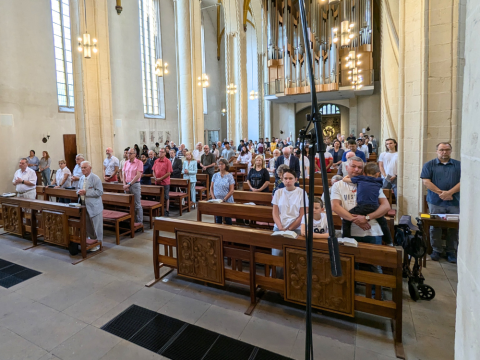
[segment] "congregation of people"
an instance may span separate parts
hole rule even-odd
[[[191,201],[193,208],[197,200],[196,192],[197,174],[208,174],[211,198],[233,204],[236,180],[229,170],[241,164],[247,165],[238,172],[244,173],[246,182],[251,192],[272,192],[274,231],[293,231],[300,235],[305,234],[304,209],[308,209],[308,199],[299,183],[310,177],[310,166],[314,167],[315,174],[321,172],[320,156],[316,153],[314,163],[310,164],[308,143],[287,139],[267,138],[256,141],[242,139],[237,146],[233,140],[207,144],[197,143],[192,151],[183,144],[177,145],[171,140],[162,145],[157,143],[149,149],[147,145],[126,147],[120,160],[109,146],[105,151],[102,178],[92,173],[92,167],[83,154],[76,155],[76,164],[72,171],[68,169],[64,158],[59,160],[55,176],[51,176],[52,160],[47,151],[43,151],[40,160],[32,149],[29,156],[21,159],[13,180],[18,196],[35,199],[35,185],[41,183],[48,187],[76,189],[80,203],[87,206],[88,237],[103,240],[101,211],[103,207],[101,200],[103,192],[102,182],[122,183],[125,193],[133,194],[135,201],[135,223],[143,223],[141,185],[158,185],[164,187],[164,216],[169,216],[170,204],[169,193],[179,189],[171,188],[171,179],[188,179],[190,184]],[[398,145],[396,139],[388,138],[382,147],[373,135],[361,133],[357,136],[350,134],[347,138],[339,133],[333,140],[330,136],[324,139],[326,172],[337,174],[331,178],[330,197],[332,211],[342,218],[342,236],[355,238],[358,242],[392,245],[393,241],[385,217],[391,207],[382,189],[391,189],[397,199]],[[428,190],[427,201],[431,214],[459,214],[460,162],[450,158],[452,147],[448,142],[437,144],[437,157],[425,163],[420,177]],[[328,237],[323,195],[314,199],[314,237]],[[443,252],[441,229],[431,227],[430,232],[433,251],[431,258],[438,261]],[[449,262],[456,262],[457,230],[449,228],[447,237],[446,256]],[[215,223],[232,225],[232,217],[215,216]],[[273,191],[269,188],[274,178]],[[60,198],[58,202],[69,202]]]

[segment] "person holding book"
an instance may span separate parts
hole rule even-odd
[[[234,202],[233,197],[235,181],[232,174],[228,172],[229,168],[229,163],[227,159],[221,158],[218,163],[219,171],[213,175],[210,192],[212,199],[221,199],[223,202],[232,203]],[[215,222],[219,224],[223,223],[223,216],[215,216]],[[224,217],[227,225],[232,225],[232,217]]]
[[[326,215],[324,211],[324,207],[323,202],[320,197],[315,196],[313,203],[314,210],[313,229],[313,238],[320,238],[327,239],[329,236],[328,231],[328,227]],[[302,216],[301,225],[301,235],[306,237],[306,231],[307,225],[305,221],[305,216]]]
[[[352,214],[369,216],[367,215],[374,212],[379,208],[378,195],[380,190],[382,192],[383,180],[380,176],[380,167],[375,163],[370,162],[365,165],[364,170],[365,175],[355,176],[351,178],[347,176],[343,178],[343,181],[349,183],[357,184],[357,205],[349,211]],[[393,243],[389,227],[384,216],[381,216],[376,219],[381,228],[384,235],[383,239],[386,244],[391,244]],[[351,237],[351,226],[352,222],[342,218],[343,237]]]

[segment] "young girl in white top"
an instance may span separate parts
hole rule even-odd
[[[325,239],[329,237],[328,231],[328,227],[326,215],[323,208],[323,202],[320,197],[314,197],[313,205],[314,209],[313,232],[313,238],[323,238]],[[306,228],[305,217],[302,217],[301,226],[301,235],[304,236],[306,235]]]

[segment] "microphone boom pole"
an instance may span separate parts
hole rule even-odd
[[[317,151],[320,155],[320,162],[327,220],[329,233],[328,244],[332,276],[337,277],[342,276],[342,272],[337,238],[335,236],[335,232],[328,185],[327,173],[324,154],[325,152],[325,145],[323,141],[323,133],[321,121],[321,116],[318,106],[313,71],[313,67],[310,42],[308,34],[308,26],[306,17],[305,0],[299,0],[299,5],[305,48],[306,59],[305,63],[307,67],[310,82],[311,98],[311,112],[310,119],[307,130],[313,121],[314,129],[312,132],[311,141],[313,146],[310,149],[310,159],[311,164],[310,169],[309,205],[306,240],[307,262],[306,325],[305,360],[313,360],[312,322],[311,317],[312,306],[311,302],[312,294],[312,274],[313,252],[313,208],[314,186],[314,172],[315,154]],[[304,139],[307,134],[305,132],[302,134]]]

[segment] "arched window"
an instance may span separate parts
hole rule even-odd
[[[56,68],[57,92],[58,104],[61,111],[73,111],[74,105],[74,89],[73,80],[72,49],[70,23],[69,0],[51,0],[52,17],[54,41],[55,62]]]
[[[161,44],[159,0],[139,0],[140,43],[141,47],[142,74],[144,111],[145,115],[150,116],[164,118],[165,114],[164,97],[164,90],[163,77],[157,77],[155,73],[156,60],[162,58]]]
[[[320,113],[323,115],[333,115],[340,114],[340,110],[338,106],[333,104],[324,104],[320,109]]]

